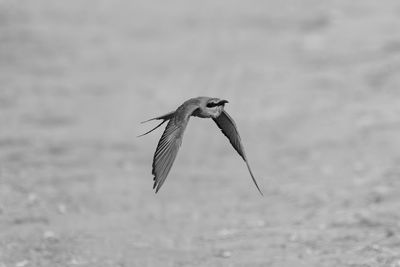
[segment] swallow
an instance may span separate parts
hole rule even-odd
[[[155,193],[159,191],[165,180],[172,166],[182,142],[185,129],[191,116],[203,118],[212,118],[221,131],[229,140],[232,146],[243,159],[246,164],[252,179],[261,196],[263,194],[256,181],[249,164],[235,122],[224,109],[225,105],[228,101],[223,99],[207,97],[198,97],[192,98],[186,101],[174,111],[168,113],[164,115],[141,122],[143,123],[155,120],[163,120],[156,127],[138,137],[146,135],[153,131],[168,121],[168,123],[159,141],[153,158],[152,171]]]

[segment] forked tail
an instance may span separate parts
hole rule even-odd
[[[154,128],[145,133],[138,136],[136,137],[140,137],[146,135],[150,133],[158,128],[167,121],[171,119],[175,115],[175,111],[174,111],[161,116],[157,117],[141,122],[141,123],[145,123],[154,120],[164,120]]]

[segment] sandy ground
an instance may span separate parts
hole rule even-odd
[[[103,1],[2,0],[0,7],[0,267],[113,266],[317,266],[377,266],[400,267],[400,2],[396,0],[370,0],[198,1]],[[226,108],[236,120],[252,166],[265,195],[261,198],[252,183],[244,163],[212,122],[195,118],[190,121],[180,153],[162,190],[156,196],[152,190],[151,161],[161,130],[143,138],[135,138],[154,124],[140,125],[140,121],[171,111],[186,99],[200,95],[220,97],[230,101]]]

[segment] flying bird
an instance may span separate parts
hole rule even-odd
[[[159,141],[153,158],[152,171],[154,178],[153,188],[157,194],[163,184],[170,170],[177,155],[180,146],[182,142],[184,132],[190,117],[193,116],[203,118],[212,118],[222,132],[229,140],[233,147],[244,160],[250,173],[252,179],[260,194],[263,195],[252,172],[249,164],[235,123],[228,113],[224,109],[225,104],[229,102],[223,99],[206,97],[197,97],[186,101],[174,111],[168,113],[164,115],[142,122],[143,123],[154,120],[163,120],[156,127],[138,137],[148,134],[156,129],[168,121],[168,123]]]

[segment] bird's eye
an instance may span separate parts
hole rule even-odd
[[[218,103],[210,102],[209,104],[208,102],[206,106],[209,108],[210,108],[214,107],[218,105]]]

